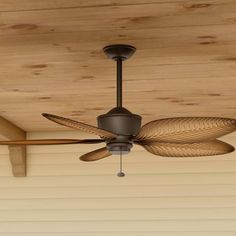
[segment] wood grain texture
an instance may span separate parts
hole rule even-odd
[[[12,167],[12,172],[15,177],[25,177],[26,175],[27,167],[26,147],[25,145],[20,145],[14,146],[16,145],[10,145],[9,148],[9,156]]]
[[[9,1],[1,0],[0,5],[0,36],[1,64],[0,83],[1,87],[0,100],[0,114],[27,131],[68,129],[52,124],[39,116],[43,112],[51,112],[96,126],[96,116],[106,112],[115,105],[115,64],[111,61],[107,60],[101,49],[106,45],[113,43],[129,43],[137,47],[137,52],[131,60],[125,63],[124,74],[124,103],[130,110],[143,116],[143,123],[160,118],[186,116],[218,116],[235,118],[235,64],[236,52],[235,43],[236,39],[235,14],[236,4],[234,0],[209,0],[201,2],[173,0],[167,1],[159,0],[147,1],[139,0],[131,1],[127,0],[77,1],[72,0],[68,1],[59,0],[43,1]]]
[[[26,176],[26,147],[23,145],[18,146],[10,145],[8,146],[9,152],[8,157],[12,166],[12,172],[15,177],[22,177]],[[18,139],[26,139],[26,132],[7,120],[2,117],[0,117],[0,138],[8,141]]]

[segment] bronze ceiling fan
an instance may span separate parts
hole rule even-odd
[[[225,154],[234,151],[234,147],[217,139],[222,136],[232,132],[236,130],[236,120],[227,118],[205,117],[185,117],[161,119],[152,121],[141,127],[141,116],[132,113],[122,106],[122,63],[133,55],[136,49],[132,46],[128,45],[110,45],[103,49],[104,53],[110,58],[116,62],[117,66],[117,106],[107,113],[97,117],[98,127],[93,126],[62,117],[45,113],[41,114],[46,118],[61,125],[69,127],[78,130],[98,135],[102,139],[87,139],[83,140],[73,139],[55,139],[33,140],[0,141],[0,145],[44,145],[77,144],[94,144],[104,142],[106,146],[88,153],[81,156],[79,160],[86,161],[94,161],[116,154],[120,155],[129,153],[133,145],[136,144],[143,146],[149,152],[155,155],[170,157],[190,157],[207,156]],[[122,171],[119,176],[123,176]]]

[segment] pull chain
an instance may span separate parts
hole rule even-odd
[[[122,151],[120,151],[120,170],[117,175],[119,177],[124,177],[125,176],[125,172],[124,174],[122,167],[123,169],[122,155]]]

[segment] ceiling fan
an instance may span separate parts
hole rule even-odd
[[[117,105],[107,113],[97,117],[98,127],[93,126],[55,115],[45,113],[41,114],[46,118],[61,125],[100,136],[100,139],[87,139],[83,140],[73,139],[54,139],[32,140],[0,141],[0,145],[43,145],[78,144],[94,144],[104,142],[106,146],[88,153],[81,156],[79,160],[86,161],[94,161],[116,154],[120,155],[129,153],[134,143],[142,146],[149,152],[155,155],[170,157],[190,157],[207,156],[225,154],[234,151],[234,147],[217,139],[222,136],[232,132],[236,130],[236,120],[227,118],[205,117],[184,117],[161,119],[152,121],[141,127],[141,116],[130,112],[122,106],[122,63],[133,55],[136,49],[132,46],[128,45],[111,45],[103,48],[104,53],[111,59],[116,61],[117,69]],[[118,176],[124,176],[124,172],[120,172]]]

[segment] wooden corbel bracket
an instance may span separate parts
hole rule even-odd
[[[22,177],[26,176],[26,146],[24,145],[21,146],[17,145],[10,145],[9,148],[9,156],[12,167],[12,171],[14,176],[17,177]],[[3,140],[25,140],[26,138],[26,132],[10,122],[2,117],[0,117],[0,138]]]

